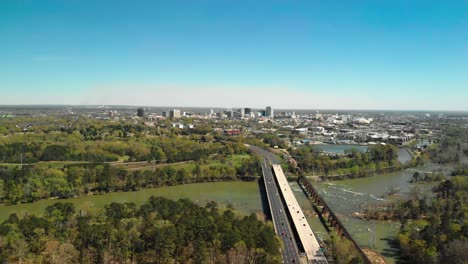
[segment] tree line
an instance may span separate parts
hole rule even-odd
[[[160,168],[132,171],[105,163],[68,164],[61,168],[56,168],[40,166],[25,166],[21,169],[17,167],[8,167],[0,168],[0,203],[12,204],[30,202],[53,197],[64,198],[74,197],[92,193],[101,193],[117,191],[135,191],[140,189],[200,182],[228,180],[252,180],[254,176],[260,175],[260,159],[255,156],[250,156],[237,165],[221,160],[220,164],[213,164],[206,160],[194,163],[194,165],[184,167],[168,166]]]
[[[186,198],[175,201],[160,197],[151,197],[148,201],[139,207],[132,203],[112,203],[105,206],[105,210],[92,214],[82,211],[77,212],[72,203],[59,202],[46,208],[43,216],[28,215],[20,218],[14,213],[0,225],[0,263],[14,262],[55,263],[65,264],[70,263],[272,263],[281,263],[280,248],[281,244],[271,225],[259,221],[254,214],[238,218],[231,209],[220,210],[214,201],[201,208]]]
[[[105,137],[105,139],[93,140],[86,139],[86,136],[77,131],[69,132],[53,132],[45,134],[31,134],[33,133],[11,135],[7,137],[0,137],[0,162],[15,163],[23,162],[24,164],[35,163],[41,161],[78,161],[101,162],[117,161],[122,157],[126,157],[127,161],[139,161],[154,160],[157,162],[174,162],[190,160],[198,160],[208,155],[218,153],[245,153],[247,149],[241,143],[231,142],[226,142],[206,141],[206,137],[193,135],[187,136],[161,135],[124,138],[112,136]]]

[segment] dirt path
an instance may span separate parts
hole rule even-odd
[[[191,163],[194,161],[186,161],[171,163],[167,163],[155,164],[146,161],[142,162],[133,162],[117,163],[111,164],[111,166],[123,168],[127,169],[129,171],[141,170],[148,169],[152,169],[159,168],[167,166],[175,165],[179,165],[184,164]]]
[[[364,253],[367,255],[373,264],[386,264],[386,263],[383,257],[377,253],[367,248],[363,248]]]

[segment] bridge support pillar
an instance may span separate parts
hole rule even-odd
[[[326,207],[325,205],[322,209],[322,212],[321,213],[325,215],[326,214],[328,214],[328,212],[326,208]]]

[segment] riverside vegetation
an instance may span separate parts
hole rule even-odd
[[[468,131],[464,129],[447,130],[446,136],[439,144],[429,149],[429,156],[434,163],[451,164],[456,167],[450,178],[439,183],[433,190],[433,196],[416,197],[401,204],[400,211],[401,230],[398,238],[403,258],[409,262],[419,264],[445,263],[462,264],[468,262],[468,211],[468,165],[460,163],[462,155],[466,155],[466,151],[463,147],[468,141]]]
[[[468,219],[468,183],[467,179],[468,173],[468,165],[461,163],[461,156],[466,155],[463,147],[468,141],[468,134],[466,130],[455,129],[447,131],[446,136],[437,144],[431,145],[422,155],[423,159],[453,167],[452,176],[446,176],[439,172],[433,173],[423,173],[415,172],[410,182],[414,184],[437,183],[430,193],[422,194],[416,184],[413,188],[409,200],[398,200],[379,206],[386,209],[372,209],[357,217],[365,219],[390,220],[401,222],[400,231],[397,239],[401,252],[400,263],[426,264],[447,263],[460,264],[468,262]]]

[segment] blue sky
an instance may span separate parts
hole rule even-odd
[[[116,104],[166,106],[261,107],[269,105],[282,108],[468,110],[468,1],[364,1],[239,1],[199,1],[195,0],[179,1],[62,1],[5,0],[0,2],[0,104]]]

